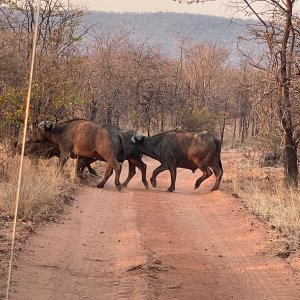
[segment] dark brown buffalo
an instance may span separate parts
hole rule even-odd
[[[128,172],[128,176],[124,183],[121,186],[126,187],[132,178],[136,173],[136,167],[141,171],[142,179],[142,181],[145,187],[148,188],[148,182],[146,178],[146,172],[147,166],[141,159],[142,155],[141,153],[137,151],[136,146],[131,142],[131,138],[134,136],[135,132],[132,130],[130,131],[122,132],[123,138],[123,146],[125,148],[121,150],[119,156],[122,156],[119,158],[125,157],[128,161],[129,170]]]
[[[216,181],[212,191],[218,189],[223,173],[220,157],[221,151],[221,143],[219,139],[215,137],[210,133],[206,132],[191,132],[173,131],[162,133],[150,137],[140,136],[135,136],[131,139],[136,145],[138,151],[159,161],[162,164],[154,170],[150,180],[153,187],[156,187],[156,178],[158,174],[166,170],[169,170],[171,175],[171,184],[167,191],[173,192],[175,190],[176,172],[176,167],[190,169],[194,172],[199,168],[204,174],[195,182],[195,189],[198,188],[203,181],[212,175],[212,170],[216,177]]]
[[[141,159],[141,155],[137,152],[131,151],[132,144],[130,143],[130,139],[133,135],[133,133],[129,136],[111,125],[101,125],[97,123],[84,120],[71,120],[54,126],[48,122],[42,122],[39,126],[38,140],[43,141],[47,140],[58,145],[59,149],[61,153],[60,158],[60,166],[63,167],[69,157],[73,156],[78,158],[85,157],[95,160],[99,160],[107,162],[104,178],[96,187],[102,188],[115,169],[115,184],[118,190],[121,190],[121,185],[119,180],[121,171],[121,162],[128,158],[129,164],[129,173],[127,178],[123,185],[126,186],[135,173],[135,165],[142,171],[142,181],[147,189],[148,183],[146,179],[146,166]]]
[[[34,160],[39,158],[48,159],[49,159],[53,157],[60,157],[60,151],[58,145],[46,140],[47,141],[36,142],[30,141],[26,142],[24,156],[28,156]],[[95,161],[95,160],[88,158],[83,157],[78,160],[76,172],[79,175],[81,175],[86,167],[92,175],[97,175],[96,171],[89,165]],[[74,158],[76,157],[71,157]]]

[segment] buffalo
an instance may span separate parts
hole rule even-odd
[[[25,145],[25,150],[24,155],[29,157],[35,161],[36,159],[40,158],[45,159],[49,159],[53,157],[60,157],[60,151],[58,145],[46,140],[46,141],[39,142],[27,141]],[[88,158],[83,157],[78,160],[76,172],[79,175],[81,175],[86,167],[92,175],[98,176],[97,175],[96,171],[92,168],[90,164],[94,162],[95,160]]]
[[[194,171],[199,168],[204,174],[197,180],[194,187],[196,190],[204,180],[211,176],[213,171],[216,177],[216,182],[211,191],[218,190],[223,173],[222,164],[220,159],[221,149],[221,141],[209,132],[188,132],[173,130],[171,131],[162,133],[149,137],[139,135],[135,135],[132,139],[136,146],[139,152],[159,161],[162,164],[154,170],[150,182],[154,188],[157,184],[156,179],[157,175],[166,170],[169,170],[171,175],[171,184],[167,191],[171,192],[175,191],[176,171],[176,167],[188,169]]]
[[[101,125],[98,123],[80,119],[74,119],[58,124],[54,127],[50,122],[46,121],[39,124],[38,137],[36,138],[40,141],[49,141],[57,145],[60,151],[59,165],[62,168],[70,156],[80,158],[85,157],[94,160],[107,161],[104,177],[96,187],[103,188],[108,179],[112,174],[115,169],[115,184],[118,190],[121,190],[120,177],[122,167],[120,163],[127,159],[129,163],[129,172],[128,177],[122,186],[127,185],[135,173],[135,166],[141,170],[143,184],[148,189],[148,183],[146,179],[146,165],[142,162],[140,153],[135,150],[130,140],[134,132],[124,132],[110,125]]]

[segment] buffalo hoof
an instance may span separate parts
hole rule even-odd
[[[99,188],[103,188],[104,186],[104,184],[100,183],[96,186]]]
[[[201,183],[202,182],[199,183],[196,181],[194,188],[195,189],[199,188]]]
[[[167,190],[169,192],[173,192],[174,190],[173,189],[169,187]]]
[[[213,191],[219,190],[218,189],[218,187],[214,187],[210,190]]]
[[[153,178],[150,179],[151,184],[155,189],[157,185],[157,183],[156,179],[151,179]]]
[[[149,189],[149,185],[148,182],[145,182],[144,185],[146,189]]]
[[[120,191],[121,191],[121,184],[117,185],[116,186],[117,190]]]

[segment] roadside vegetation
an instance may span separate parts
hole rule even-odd
[[[283,176],[282,163],[278,162],[269,162],[272,166],[262,166],[262,160],[266,157],[252,149],[242,150],[242,152],[238,152],[226,172],[224,183],[226,187],[230,188],[234,197],[239,198],[250,211],[261,219],[269,224],[270,228],[278,232],[277,240],[273,241],[271,254],[285,257],[289,256],[290,252],[300,249],[300,192],[296,189],[288,188],[284,185]]]
[[[67,179],[63,173],[58,172],[56,164],[52,162],[48,162],[40,160],[36,167],[31,160],[25,157],[23,169],[23,174],[20,191],[20,197],[18,219],[37,221],[46,220],[54,216],[58,212],[63,211],[63,204],[70,194],[73,184],[71,179]],[[15,201],[17,186],[19,167],[19,156],[17,156],[13,159],[8,161],[5,166],[1,169],[0,178],[0,213],[13,218],[15,207]]]

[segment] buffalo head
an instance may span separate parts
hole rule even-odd
[[[35,142],[40,141],[38,142],[42,142],[48,140],[48,137],[51,132],[53,128],[53,123],[52,125],[50,121],[44,121],[40,123],[39,122],[37,133],[36,133],[37,135],[35,139]]]

